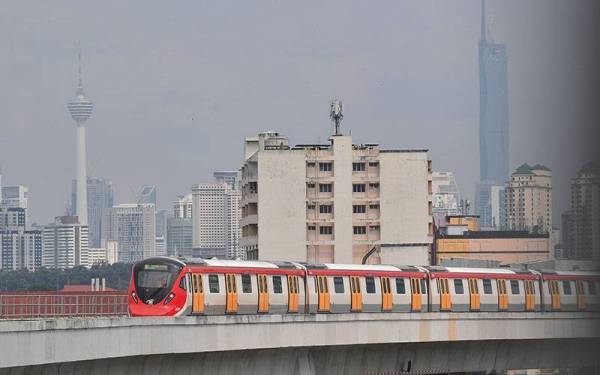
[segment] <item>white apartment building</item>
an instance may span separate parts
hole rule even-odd
[[[446,215],[458,215],[462,214],[461,199],[454,175],[452,172],[432,172],[432,191],[433,195],[432,199],[433,209],[434,213],[440,213]]]
[[[536,233],[551,233],[552,229],[552,173],[550,169],[542,165],[538,164],[532,167],[527,164],[522,164],[511,176],[511,180],[506,183],[504,195],[507,227],[512,230],[524,230]]]
[[[226,242],[227,236],[227,203],[226,192],[230,189],[225,183],[215,183],[213,184],[197,184],[192,186],[193,208],[192,223],[193,221],[193,252],[195,256],[224,258],[227,256]]]
[[[374,250],[368,263],[427,264],[433,234],[431,163],[428,159],[426,150],[385,150],[374,144],[353,145],[351,136],[332,136],[327,144],[290,146],[286,137],[274,132],[267,132],[245,140],[245,160],[242,170],[242,218],[240,223],[242,230],[241,244],[249,259],[346,263],[360,263],[369,250]]]
[[[43,267],[62,269],[78,266],[87,266],[89,262],[88,257],[88,226],[81,225],[76,216],[63,216],[55,218],[55,222],[44,227],[42,237],[43,259]]]
[[[34,271],[42,266],[42,255],[43,251],[42,244],[42,232],[37,230],[27,231],[20,227],[19,229],[0,231],[0,270],[10,270],[27,269],[30,271]]]
[[[177,200],[173,202],[173,217],[176,218],[191,219],[192,217],[193,202],[192,198],[192,194],[188,194],[184,196],[178,196]]]
[[[226,241],[227,257],[231,259],[241,258],[242,259],[246,259],[245,251],[240,247],[241,231],[240,223],[241,217],[241,210],[240,206],[241,198],[241,191],[238,189],[230,189],[225,193],[226,197]]]
[[[131,263],[156,255],[156,237],[155,214],[155,208],[154,204],[121,204],[115,206],[109,210],[105,216],[104,233],[103,239],[117,242],[118,250],[118,262]]]

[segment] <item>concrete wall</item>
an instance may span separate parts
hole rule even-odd
[[[352,139],[350,136],[337,136],[331,137],[333,150],[334,172],[335,176],[334,181],[334,215],[335,219],[334,230],[334,263],[342,263],[349,264],[353,263],[353,249],[352,204],[353,199],[352,194],[352,164],[353,160]]]
[[[239,316],[206,316],[175,318],[124,318],[64,319],[41,321],[0,321],[0,368],[16,367],[111,358],[199,353],[297,348],[387,345],[398,344],[449,343],[453,344],[475,342],[484,349],[494,342],[507,341],[537,340],[538,346],[553,340],[590,339],[597,340],[600,335],[600,315],[584,313],[414,313],[365,313],[361,314],[347,314]],[[491,347],[491,355],[484,350],[483,354],[495,356],[496,347]],[[522,352],[516,351],[515,357]]]
[[[301,261],[306,261],[306,160],[304,151],[271,150],[258,153],[258,255],[260,260]]]

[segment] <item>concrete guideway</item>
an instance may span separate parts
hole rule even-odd
[[[319,373],[317,364],[327,352],[335,358],[345,358],[350,353],[362,350],[379,353],[389,352],[394,361],[391,367],[414,370],[435,365],[447,370],[452,358],[458,355],[473,363],[471,368],[486,369],[502,360],[504,354],[513,366],[520,355],[529,367],[532,358],[547,362],[567,352],[582,342],[582,347],[569,354],[569,361],[599,361],[599,358],[576,358],[579,351],[585,356],[590,347],[600,342],[600,314],[582,313],[363,313],[355,314],[217,316],[198,316],[178,318],[81,318],[29,321],[0,321],[0,368],[10,368],[41,365],[92,362],[98,367],[103,360],[118,358],[129,366],[136,361],[151,361],[160,358],[171,363],[179,355],[180,365],[186,361],[186,356],[202,354],[206,357],[227,357],[234,361],[236,357],[243,357],[246,365],[253,361],[247,357],[253,353],[263,362],[268,359],[294,364],[295,373]],[[532,350],[529,363],[526,354],[528,350]],[[426,358],[422,350],[434,357]],[[390,361],[380,356],[381,363]],[[282,355],[289,352],[293,359]],[[472,351],[466,357],[463,351]],[[198,357],[189,361],[199,361]]]

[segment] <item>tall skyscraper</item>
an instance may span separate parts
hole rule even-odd
[[[114,195],[113,186],[111,180],[103,178],[90,178],[87,179],[87,196],[88,216],[89,238],[89,248],[97,248],[101,247],[102,226],[102,220],[106,211],[114,206]],[[73,188],[71,208],[71,215],[76,216],[77,208],[77,181],[73,180],[72,190]]]
[[[482,0],[481,29],[481,38],[479,44],[480,107],[480,180],[485,181],[505,182],[509,175],[509,145],[507,64],[506,45],[493,41],[491,32],[486,29],[485,0]]]
[[[504,184],[509,179],[509,135],[508,112],[507,55],[505,44],[494,42],[490,30],[486,29],[485,0],[481,1],[481,34],[479,44],[480,113],[479,141],[480,145],[480,181],[476,188],[475,208],[477,213],[481,218],[482,225],[491,227],[491,204],[489,199],[491,186]]]
[[[173,217],[178,218],[183,218],[190,219],[192,218],[193,204],[192,193],[184,196],[178,196],[177,200],[173,202]]]
[[[171,217],[167,219],[167,255],[172,256],[193,257],[192,246],[193,231],[192,218],[179,218]]]
[[[87,185],[86,154],[85,123],[91,116],[93,109],[93,104],[84,94],[82,79],[82,75],[81,52],[78,55],[79,64],[78,73],[78,86],[76,92],[76,98],[67,105],[69,111],[73,119],[76,123],[77,131],[77,146],[76,167],[77,173],[76,177],[77,183],[77,196],[76,213],[79,218],[80,224],[87,226],[88,219],[87,204]]]
[[[600,260],[600,163],[590,162],[583,166],[575,177],[571,179],[571,209],[570,228],[562,228],[563,231],[569,231],[571,240],[570,257],[578,259],[587,259]]]
[[[155,207],[157,202],[156,191],[156,186],[154,185],[146,185],[144,186],[143,186],[138,195],[138,203],[142,204],[146,204],[150,203],[155,205]]]
[[[152,204],[121,204],[115,206],[106,212],[103,224],[103,239],[111,241],[116,241],[118,245],[118,262],[132,263],[156,255],[156,241],[155,206]]]

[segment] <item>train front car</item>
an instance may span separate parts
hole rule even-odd
[[[186,289],[185,264],[177,259],[160,257],[144,259],[133,266],[129,290],[129,310],[130,316],[177,316],[183,314],[188,298]]]

